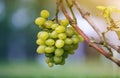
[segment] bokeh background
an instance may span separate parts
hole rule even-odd
[[[39,16],[39,12],[44,9],[45,9],[49,10],[51,15],[49,19],[51,19],[54,17],[56,6],[55,0],[0,0],[0,78],[120,78],[120,68],[104,57],[100,55],[97,51],[89,47],[87,43],[85,42],[80,43],[79,47],[76,51],[74,55],[70,55],[66,62],[67,63],[63,66],[56,66],[52,68],[49,68],[45,62],[45,60],[44,55],[38,55],[36,52],[37,45],[35,44],[37,38],[36,36],[40,29],[34,24],[34,20]],[[90,7],[91,11],[93,11],[94,6],[95,6],[101,1],[88,0],[90,1],[85,0],[81,2],[82,6],[86,8]],[[91,35],[90,29],[88,29],[87,35]],[[83,25],[88,25],[87,23],[83,21]],[[88,3],[92,3],[90,4],[88,6]],[[103,4],[102,1],[101,4]]]

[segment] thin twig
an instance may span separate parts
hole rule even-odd
[[[73,5],[73,4],[74,3],[70,4],[69,0],[66,0],[66,2],[69,8],[73,18],[76,24],[77,22],[77,20],[74,13],[72,9]]]
[[[89,23],[99,36],[102,41],[102,35],[99,29],[99,28],[96,27],[94,23],[89,16],[90,14],[88,12],[84,12],[81,8],[78,1],[77,0],[73,0],[73,2],[80,13],[83,18]]]
[[[56,11],[55,18],[57,23],[60,23],[58,21],[58,17],[59,9],[59,5],[58,0],[56,0]]]
[[[76,24],[75,22],[74,24],[74,22],[70,16],[69,15],[64,6],[62,2],[62,0],[59,0],[60,4],[60,7],[62,11],[66,17],[71,23],[72,25],[75,29],[84,39],[88,44],[97,50],[103,55],[107,58],[114,62],[115,63],[119,66],[120,66],[120,61],[114,57],[111,56],[101,48],[97,46],[97,44],[91,42],[90,40],[84,33]]]

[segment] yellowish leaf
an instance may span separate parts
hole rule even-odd
[[[105,10],[106,7],[104,6],[97,6],[96,8],[100,10]]]

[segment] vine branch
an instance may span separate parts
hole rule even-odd
[[[104,39],[103,41],[102,35],[100,31],[94,23],[89,16],[87,12],[84,12],[80,6],[78,1],[76,0],[72,0],[78,10],[83,18],[89,23],[98,35],[100,38],[100,42],[98,43],[103,43]],[[113,44],[108,41],[106,41],[107,44],[119,53],[120,53],[120,47],[118,46],[113,45]]]
[[[91,40],[87,37],[86,33],[85,35],[84,33],[77,25],[74,21],[74,19],[73,21],[70,15],[69,15],[63,4],[63,0],[58,0],[59,6],[62,11],[63,12],[65,16],[69,21],[73,27],[84,39],[88,44],[94,48],[103,55],[107,58],[114,62],[115,63],[119,66],[120,66],[120,61],[114,57],[112,56],[101,48],[96,44],[91,42]],[[93,26],[96,26],[94,24],[91,20],[90,22],[90,18],[87,18],[89,17],[85,15],[81,10],[77,3],[79,3],[75,1],[77,0],[73,0],[73,1],[79,10],[82,14],[81,14],[90,24],[91,25],[95,28],[93,29],[97,30],[99,30]],[[101,38],[101,35],[102,34],[98,33],[100,36]],[[98,32],[100,31],[96,31]]]

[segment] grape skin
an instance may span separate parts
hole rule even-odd
[[[58,33],[55,31],[54,31],[49,35],[53,38],[57,38],[58,37]]]
[[[50,62],[51,63],[48,63],[49,68],[50,67],[53,67],[54,65],[54,64]]]
[[[46,46],[44,45],[42,45],[37,48],[37,52],[38,54],[42,54],[46,52],[45,51]]]
[[[53,39],[49,39],[45,41],[45,44],[49,46],[51,46],[55,44],[55,41]]]
[[[51,28],[54,30],[55,29],[60,25],[58,24],[52,24]]]
[[[53,23],[51,20],[49,20],[45,22],[44,25],[46,28],[51,28],[51,27]]]
[[[60,21],[60,25],[67,26],[68,26],[69,22],[67,19],[63,19],[61,20]]]
[[[68,38],[65,39],[65,44],[70,45],[73,43],[72,39]]]
[[[58,26],[55,30],[57,33],[61,33],[65,32],[65,27],[63,26]]]
[[[39,32],[37,36],[38,38],[39,40],[39,38],[43,40],[45,40],[49,37],[49,33],[44,31],[40,32]]]
[[[79,38],[75,37],[71,38],[73,42],[73,44],[77,44],[79,42]]]
[[[40,45],[44,45],[45,43],[45,41],[41,39],[37,39],[39,40],[36,40],[36,44]]]
[[[61,39],[66,39],[66,37],[67,37],[65,33],[60,33],[59,35],[58,33],[58,38]]]
[[[58,39],[55,44],[56,47],[58,48],[62,48],[64,45],[64,41],[59,39]]]
[[[40,12],[40,16],[44,18],[48,18],[50,14],[49,13],[47,10],[43,10]]]
[[[62,61],[62,57],[53,56],[55,57],[53,58],[55,63],[61,63]]]
[[[48,53],[52,53],[56,50],[55,49],[53,46],[49,46],[45,48],[45,52]]]
[[[35,24],[39,26],[41,26],[45,23],[46,19],[41,17],[39,17],[35,20]]]
[[[59,57],[63,55],[64,51],[64,50],[60,48],[61,49],[56,49],[55,52],[55,56],[58,56]]]
[[[65,32],[68,37],[72,37],[74,34],[73,30],[69,27],[65,30],[67,31]]]

